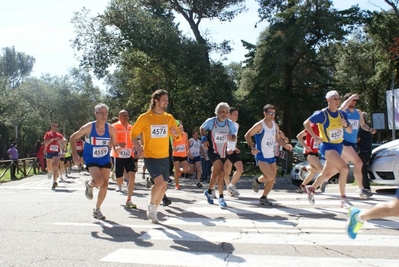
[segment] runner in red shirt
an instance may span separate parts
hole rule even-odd
[[[76,147],[79,160],[79,162],[74,162],[74,164],[78,165],[78,172],[79,172],[83,170],[83,163],[84,165],[83,157],[83,153],[84,143],[82,139],[76,139]]]
[[[61,145],[62,141],[66,141],[62,134],[57,131],[59,127],[58,122],[54,121],[51,124],[51,130],[47,132],[44,136],[44,144],[46,147],[46,157],[48,164],[52,166],[52,172],[53,178],[52,191],[53,189],[54,191],[58,184],[57,181],[59,170],[59,163],[60,159]]]

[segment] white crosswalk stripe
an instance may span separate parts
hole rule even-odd
[[[397,218],[391,218],[366,222],[357,239],[352,241],[346,236],[345,229],[347,211],[339,207],[339,195],[333,193],[316,195],[316,204],[312,205],[307,202],[306,195],[283,192],[273,192],[269,198],[277,205],[273,207],[258,207],[258,198],[249,190],[243,191],[240,199],[225,198],[229,208],[221,209],[216,205],[209,205],[202,194],[190,192],[169,190],[168,197],[184,199],[188,195],[196,195],[197,200],[185,209],[175,207],[159,208],[159,213],[164,215],[160,224],[129,224],[123,225],[104,222],[103,226],[111,228],[116,227],[127,227],[141,232],[137,239],[147,244],[166,243],[167,249],[162,249],[146,247],[120,248],[101,258],[102,262],[127,263],[139,265],[159,266],[310,266],[397,266],[397,259],[389,254],[355,258],[334,252],[328,257],[319,257],[315,255],[302,255],[298,252],[282,255],[259,249],[266,252],[257,256],[251,252],[250,247],[265,248],[294,247],[296,251],[301,251],[301,247],[318,249],[322,248],[333,251],[352,249],[360,250],[379,248],[399,251],[399,235],[393,233],[399,229],[399,224]],[[391,201],[391,196],[380,196],[367,200],[358,200],[356,194],[348,194],[353,204],[362,208],[370,207],[378,203]],[[99,227],[99,224],[61,222],[57,225],[69,225],[87,227]],[[223,251],[223,246],[230,248]],[[378,232],[382,227],[383,233]]]

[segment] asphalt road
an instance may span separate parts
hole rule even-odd
[[[141,172],[137,173],[133,202],[138,205],[138,209],[131,210],[123,207],[127,196],[115,191],[116,185],[111,182],[102,210],[107,219],[102,221],[92,218],[92,212],[95,202],[87,200],[84,195],[84,181],[90,176],[74,171],[65,183],[60,183],[55,191],[50,190],[51,184],[46,175],[40,175],[0,185],[0,238],[2,246],[0,253],[0,266],[384,266],[399,266],[399,219],[394,217],[367,222],[356,240],[351,240],[345,235],[346,211],[340,205],[337,185],[329,185],[325,194],[317,193],[315,205],[309,204],[305,194],[298,194],[288,180],[280,177],[268,198],[276,205],[272,207],[262,207],[258,205],[259,194],[251,190],[252,177],[243,177],[238,186],[241,196],[237,199],[226,196],[227,209],[221,209],[215,204],[209,206],[202,191],[195,186],[196,182],[190,179],[181,179],[181,190],[177,192],[171,184],[167,193],[173,202],[171,206],[159,208],[160,224],[151,224],[146,217],[146,213],[149,191],[146,187]],[[390,201],[395,195],[392,187],[373,187],[374,197],[368,200],[358,200],[355,187],[347,185],[347,193],[353,204],[361,208],[368,208],[378,203]]]

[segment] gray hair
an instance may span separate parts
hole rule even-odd
[[[215,115],[219,115],[218,114],[220,110],[220,108],[224,107],[228,109],[229,111],[229,107],[230,108],[228,103],[224,102],[221,102],[216,106],[215,111]]]
[[[96,113],[97,111],[98,113],[101,108],[106,108],[108,113],[109,109],[107,105],[103,103],[100,103],[98,104],[94,107]]]

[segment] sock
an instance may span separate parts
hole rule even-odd
[[[208,194],[212,194],[212,189],[208,189]]]
[[[261,196],[260,199],[266,199],[268,197],[266,196]]]
[[[223,194],[221,194],[220,193],[219,198],[224,198]]]
[[[260,183],[258,179],[260,178],[256,178],[256,182],[259,184],[261,184],[261,181]]]
[[[357,222],[361,223],[365,223],[363,222],[365,221],[360,218],[361,212],[357,214],[355,218]]]

